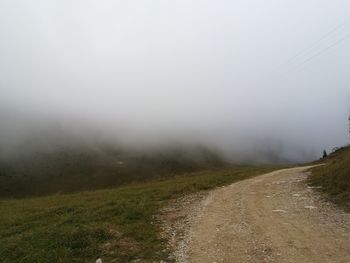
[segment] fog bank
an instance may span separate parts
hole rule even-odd
[[[324,150],[348,143],[347,121],[350,102],[350,78],[348,72],[350,65],[350,40],[345,38],[350,32],[348,12],[350,5],[349,1],[279,1],[275,0],[198,1],[36,1],[1,1],[0,6],[0,151],[2,159],[34,151],[52,151],[64,147],[84,147],[97,149],[106,145],[141,151],[160,151],[167,148],[205,146],[235,162],[269,162],[280,161],[303,162],[318,158]]]

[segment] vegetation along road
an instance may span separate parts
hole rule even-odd
[[[175,250],[175,258],[181,262],[277,262],[349,262],[350,248],[350,219],[349,215],[324,200],[321,195],[306,183],[307,176],[311,167],[297,167],[273,172],[249,179],[237,182],[231,185],[213,190],[200,201],[200,209],[192,210],[194,214],[188,215],[188,229],[185,233],[183,239]]]

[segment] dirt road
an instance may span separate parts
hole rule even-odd
[[[195,215],[190,215],[191,220],[188,220],[189,228],[183,239],[175,257],[178,262],[217,262],[299,262],[350,262],[350,216],[322,200],[319,194],[315,193],[313,189],[307,186],[305,181],[307,167],[296,168],[281,170],[243,181],[210,192],[200,203],[201,208],[196,210]]]

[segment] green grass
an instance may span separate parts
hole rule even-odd
[[[50,153],[34,153],[21,157],[6,159],[0,159],[0,198],[18,198],[38,196],[44,196],[49,194],[64,193],[69,193],[102,189],[121,186],[136,182],[143,182],[157,179],[168,178],[180,173],[191,172],[215,168],[228,166],[221,156],[204,148],[198,147],[193,149],[178,149],[174,148],[165,150],[163,152],[145,153],[131,152],[133,151],[103,150],[95,151],[83,149],[77,150],[64,149]]]
[[[309,177],[309,181],[311,185],[323,187],[321,189],[326,195],[330,200],[344,208],[345,210],[350,211],[350,146],[344,147],[336,151],[323,161],[327,162],[324,166],[320,166],[313,169],[312,173]]]
[[[198,191],[210,189],[274,170],[277,167],[240,167],[201,172],[179,176],[161,181],[156,181],[122,187],[114,189],[88,192],[22,199],[0,200],[0,262],[94,262],[99,256],[106,262],[129,262],[135,259],[140,259],[144,262],[152,262],[166,257],[166,252],[162,252],[166,242],[159,237],[159,227],[155,218],[161,207],[166,204],[167,200]]]

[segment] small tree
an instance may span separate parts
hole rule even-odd
[[[325,149],[323,152],[323,158],[326,158],[328,155]]]

